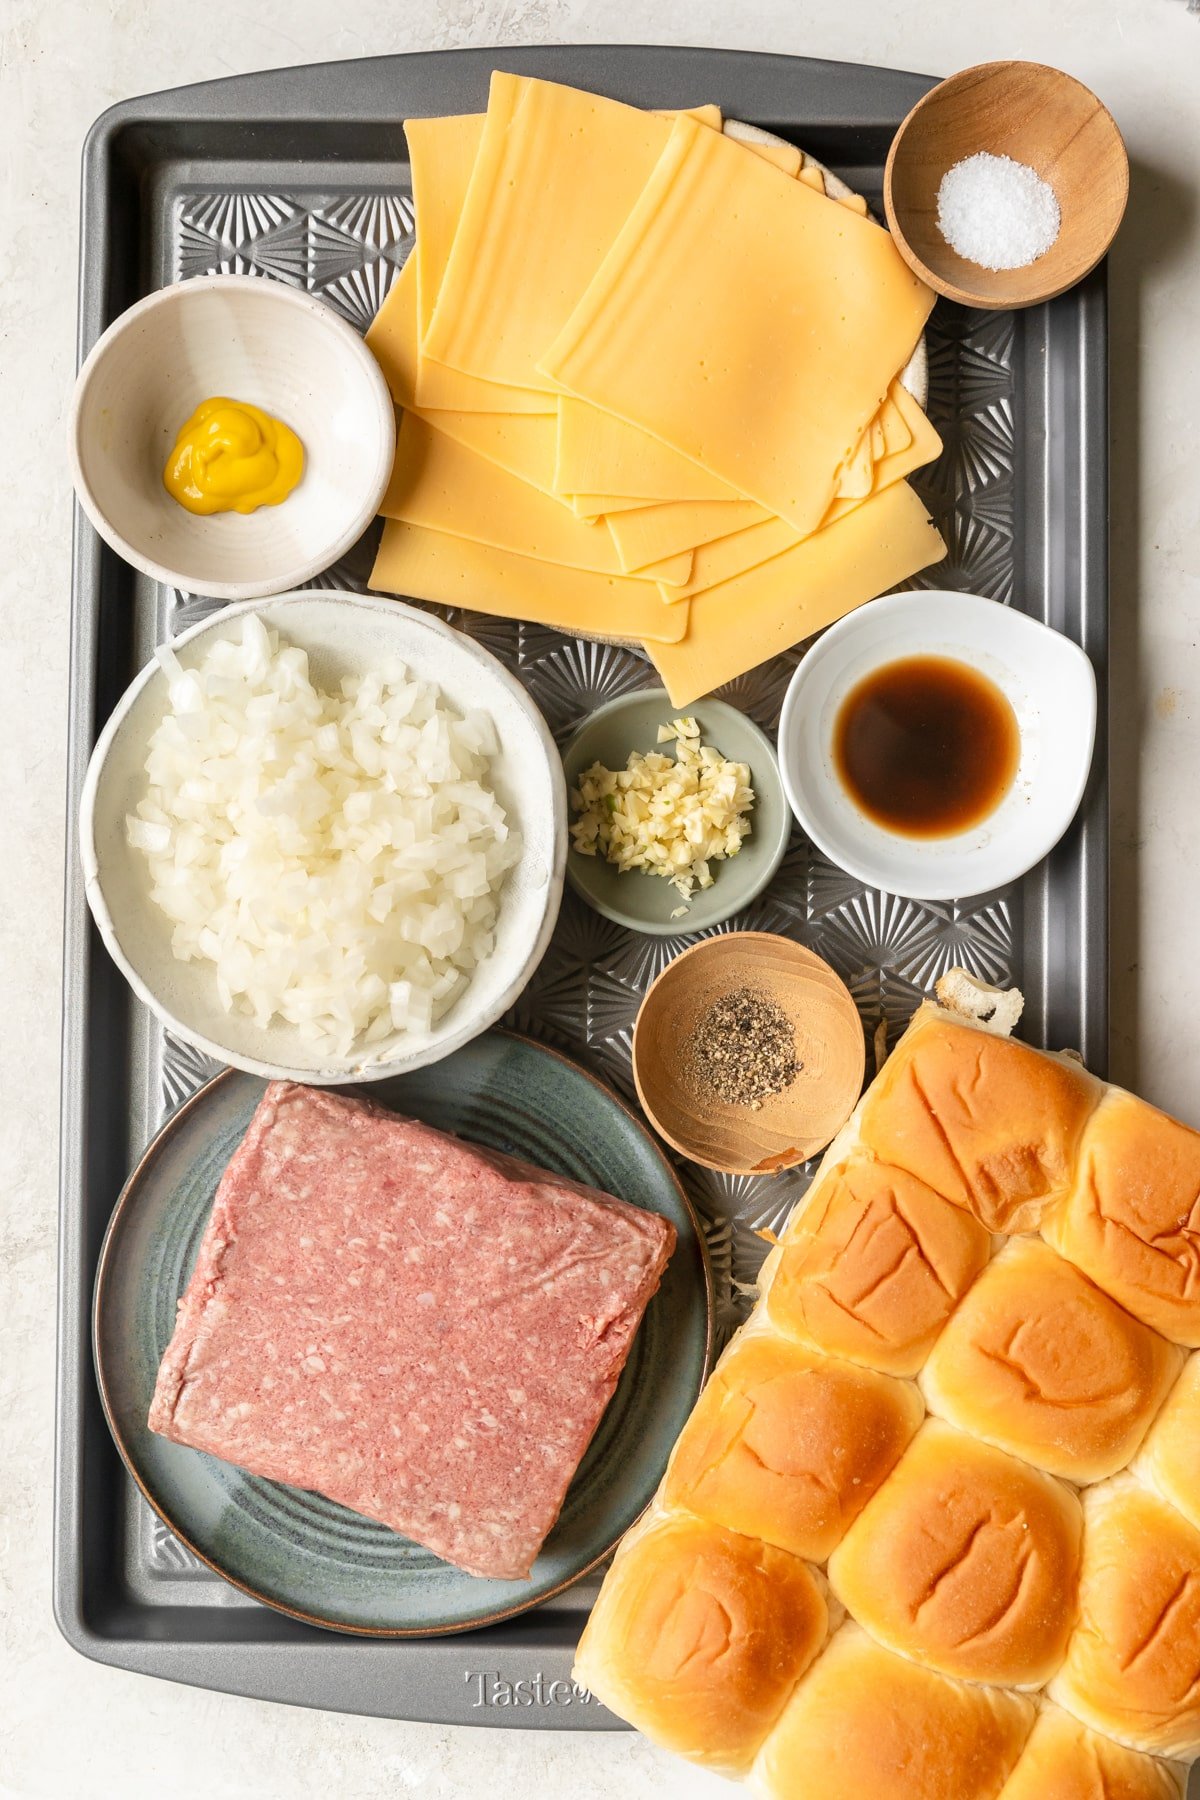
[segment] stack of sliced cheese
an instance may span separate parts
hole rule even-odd
[[[545,624],[571,633],[644,643],[676,705],[685,705],[942,557],[945,546],[904,477],[939,454],[938,437],[900,380],[933,301],[857,198],[830,199],[820,172],[788,145],[745,143],[723,133],[717,108],[658,115],[547,82],[496,73],[487,113],[407,123],[418,242],[367,336],[403,413],[373,587]]]

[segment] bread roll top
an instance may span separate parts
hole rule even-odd
[[[942,1198],[913,1175],[860,1153],[822,1177],[809,1205],[801,1209],[787,1231],[767,1289],[767,1309],[773,1325],[790,1336],[891,1374],[910,1375],[917,1371],[956,1303],[988,1260],[990,1235],[969,1213]]]
[[[1054,1705],[1043,1708],[999,1800],[1183,1800],[1184,1778],[1181,1769],[1116,1743],[1091,1731]]]
[[[1194,1758],[1200,1751],[1200,1532],[1169,1504],[1126,1474],[1084,1492],[1085,1530],[1078,1621],[1069,1641],[1066,1662],[1050,1688],[1051,1697],[1089,1726],[1143,1750],[1170,1757]]]
[[[1125,1091],[1111,1089],[1088,1125],[1081,1144],[1078,1170],[1065,1204],[1044,1222],[1047,1239],[1136,1317],[1182,1346],[1200,1347],[1200,1135]]]
[[[721,1361],[677,1444],[666,1477],[663,1500],[806,1558],[823,1561],[898,1460],[922,1420],[924,1406],[914,1385],[800,1347],[772,1333],[742,1333]]]
[[[1070,1184],[1082,1128],[1103,1090],[1101,1084],[1076,1063],[949,1019],[934,1008],[919,1013],[867,1095],[860,1122],[861,1141],[881,1159],[914,1175],[939,1194],[970,1211],[990,1231],[1033,1231]]]
[[[1133,1317],[1042,1241],[1021,1238],[1006,1245],[976,1281],[937,1342],[920,1377],[929,1408],[955,1425],[1076,1483],[1087,1483],[1109,1476],[1129,1462],[1181,1367],[1182,1352]]]
[[[1188,1361],[1151,1427],[1135,1465],[1135,1472],[1171,1502],[1200,1531],[1200,1354],[1193,1354]]]
[[[731,1773],[744,1772],[827,1634],[829,1620],[823,1586],[804,1562],[784,1551],[680,1512],[634,1527],[621,1546],[580,1641],[573,1677],[621,1716],[661,1744],[697,1762]]]
[[[834,1592],[861,1625],[890,1648],[954,1677],[1031,1688],[1042,1685],[1062,1663],[1073,1616],[1070,1601],[1079,1573],[1082,1513],[1075,1493],[1050,1475],[933,1419],[922,1428],[886,1483],[868,1504],[829,1561],[829,1581]]]
[[[951,1681],[889,1652],[849,1621],[840,1628],[797,1689],[755,1763],[750,1785],[767,1800],[996,1800],[1032,1727],[1034,1710],[1030,1700],[1010,1692]]]

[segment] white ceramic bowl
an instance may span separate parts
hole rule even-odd
[[[394,406],[378,364],[355,331],[322,301],[262,277],[212,276],[163,287],[122,314],[95,343],[77,378],[70,421],[72,476],[80,502],[101,536],[131,564],[158,581],[185,591],[228,599],[250,599],[297,587],[332,564],[356,542],[377,512],[390,475],[395,443]],[[162,472],[180,429],[201,401],[216,395],[251,402],[293,427],[305,445],[305,469],[300,483],[283,503],[244,514],[193,515],[171,498],[163,485]]]
[[[289,642],[307,650],[313,681],[325,689],[390,657],[402,658],[415,675],[433,681],[455,709],[483,708],[494,720],[501,747],[491,763],[492,786],[523,838],[521,858],[505,878],[493,954],[473,974],[465,990],[429,1033],[399,1032],[359,1054],[333,1060],[307,1048],[294,1027],[277,1021],[264,1031],[248,1017],[223,1011],[210,964],[178,961],[171,952],[171,923],[151,899],[147,859],[126,843],[125,819],[146,791],[144,764],[148,740],[168,702],[166,677],[156,661],[144,668],[120,700],[95,746],[82,792],[79,841],[89,905],[108,950],[139,997],[173,1034],[218,1060],[257,1074],[318,1084],[380,1078],[436,1061],[491,1026],[520,994],[547,948],[561,902],[566,847],[566,794],[560,759],[542,715],[514,677],[486,650],[432,616],[396,601],[350,594],[303,593],[225,609],[175,639],[172,647],[185,667],[196,664],[213,638],[240,634],[242,616],[251,611]]]
[[[811,841],[835,863],[860,880],[892,894],[919,899],[946,900],[985,893],[1016,880],[1052,850],[1074,817],[1086,785],[1094,745],[1097,704],[1095,674],[1085,652],[1071,640],[1008,606],[969,594],[918,591],[886,596],[845,617],[822,635],[799,664],[786,693],[779,730],[779,761],[789,804]],[[895,659],[935,654],[965,662],[1000,686],[1016,712],[1021,744],[1018,772],[1006,796],[989,816],[967,831],[937,839],[914,839],[878,826],[855,805],[836,774],[833,753],[835,720],[846,695],[866,674]]]

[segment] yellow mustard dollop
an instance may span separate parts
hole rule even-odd
[[[216,396],[203,402],[181,429],[163,472],[164,485],[173,498],[190,512],[205,515],[229,511],[249,513],[261,506],[278,505],[293,491],[304,471],[304,448],[299,438],[286,424],[251,404]]]

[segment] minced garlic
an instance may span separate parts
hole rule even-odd
[[[658,751],[630,754],[625,770],[611,771],[598,762],[582,773],[571,797],[573,810],[580,815],[570,829],[574,849],[583,855],[601,854],[621,871],[638,870],[669,880],[685,900],[714,883],[710,863],[736,855],[750,830],[749,814],[755,800],[749,766],[725,760],[717,750],[701,743],[699,727],[692,717],[680,717],[658,728],[658,744],[675,743],[674,758]],[[683,915],[687,908],[677,908],[671,918]]]

